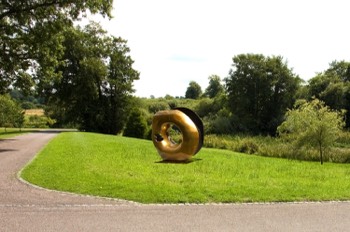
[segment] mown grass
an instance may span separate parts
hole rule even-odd
[[[151,141],[141,140],[117,136],[112,136],[89,133],[72,132],[59,134],[51,143],[46,146],[33,162],[28,165],[21,173],[22,178],[32,183],[46,188],[78,193],[125,199],[145,203],[199,203],[222,202],[261,202],[339,200],[345,200],[350,199],[350,165],[329,163],[321,165],[317,162],[296,161],[242,154],[224,150],[203,148],[195,157],[193,161],[185,164],[173,163],[165,163],[161,161]]]

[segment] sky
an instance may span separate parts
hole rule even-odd
[[[100,23],[111,35],[121,37],[127,40],[127,44],[131,50],[130,55],[135,62],[133,67],[140,72],[140,80],[134,81],[135,95],[141,97],[163,97],[168,94],[172,96],[184,96],[190,81],[196,81],[205,90],[209,82],[208,78],[212,75],[218,75],[223,79],[227,77],[233,63],[232,58],[238,54],[247,53],[262,54],[266,56],[282,56],[294,73],[306,81],[328,68],[330,62],[343,60],[350,61],[350,16],[349,11],[350,1],[344,0],[233,0],[114,0],[112,15],[114,19],[110,20],[95,16],[91,18]]]

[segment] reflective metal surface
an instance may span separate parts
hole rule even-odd
[[[152,125],[152,137],[153,143],[163,160],[172,161],[184,161],[190,159],[201,149],[203,142],[203,124],[199,117],[192,111],[186,108],[176,108],[171,110],[159,111],[154,115]]]

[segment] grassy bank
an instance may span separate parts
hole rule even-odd
[[[211,149],[204,148],[197,154],[192,162],[186,164],[162,163],[151,141],[96,134],[72,132],[73,133],[61,133],[41,152],[35,160],[22,171],[22,177],[31,183],[51,189],[87,194],[126,199],[145,203],[224,202],[306,201],[319,200],[341,200],[350,199],[350,165],[328,163],[324,165],[314,162],[303,162],[241,154],[225,150]]]

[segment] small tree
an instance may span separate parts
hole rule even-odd
[[[6,127],[10,126],[14,126],[21,127],[23,124],[24,118],[23,111],[19,105],[15,102],[7,95],[0,95],[0,126],[5,127],[5,131],[6,131]]]
[[[147,125],[146,121],[143,117],[140,111],[135,109],[135,110],[132,111],[130,116],[126,124],[126,127],[123,133],[123,136],[130,137],[141,138],[145,138],[147,130]]]
[[[344,121],[343,116],[344,112],[340,113],[332,110],[321,101],[317,99],[315,99],[310,102],[300,101],[296,103],[294,109],[286,111],[286,120],[276,129],[281,136],[287,138],[294,142],[294,145],[298,147],[310,145],[319,151],[321,165],[323,163],[323,159],[327,149],[331,147],[335,141],[344,126]]]
[[[202,90],[200,86],[197,82],[193,81],[192,80],[189,84],[189,86],[186,91],[185,96],[185,98],[194,99],[198,99],[202,94]]]
[[[219,76],[215,75],[210,75],[208,79],[209,79],[209,84],[207,88],[206,89],[204,94],[210,98],[213,98],[219,94],[223,92],[224,92],[224,88],[222,84],[221,85],[221,80]]]

